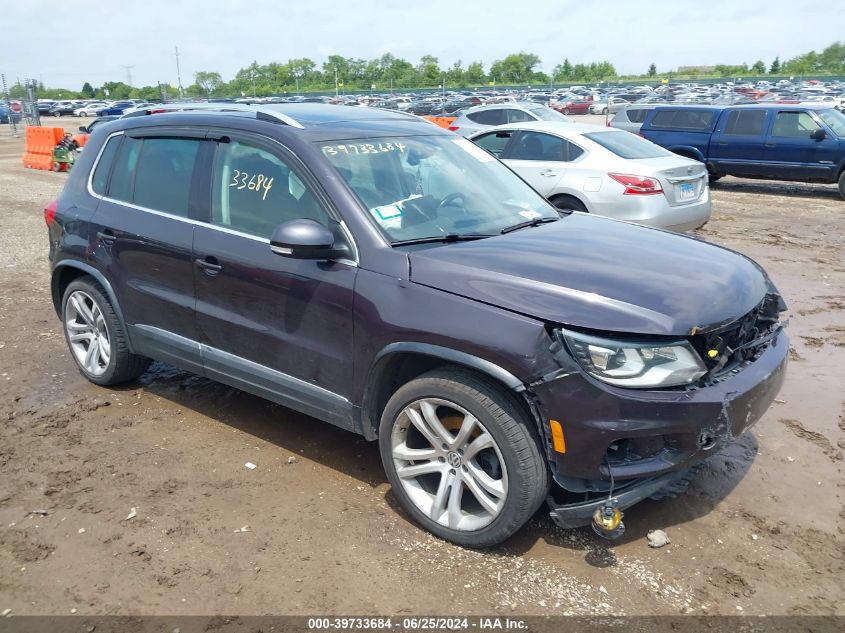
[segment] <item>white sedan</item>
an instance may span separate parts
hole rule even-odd
[[[703,163],[679,156],[638,136],[622,130],[594,125],[537,121],[505,125],[470,136],[470,140],[495,155],[559,209],[588,212],[645,225],[677,231],[688,231],[702,226],[710,219],[711,205],[707,170]]]
[[[80,117],[92,117],[96,116],[98,111],[109,106],[105,102],[97,102],[95,103],[91,103],[84,106],[73,111],[73,115]]]

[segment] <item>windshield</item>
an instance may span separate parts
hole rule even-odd
[[[615,132],[607,131],[584,133],[585,137],[600,145],[623,159],[643,159],[664,157],[673,155],[671,152],[639,136],[623,131]]]
[[[838,137],[845,137],[845,115],[834,109],[818,110],[817,113],[822,120],[827,124]]]
[[[391,243],[430,238],[494,235],[509,227],[534,220],[552,219],[560,217],[550,204],[489,153],[465,139],[439,135],[346,140],[342,142],[319,142],[318,147],[369,211],[372,218]]]

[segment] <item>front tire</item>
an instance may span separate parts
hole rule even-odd
[[[845,197],[845,171],[843,171],[840,175],[838,182],[838,186],[840,194],[844,199]]]
[[[380,452],[386,473],[394,492],[403,506],[418,524],[441,538],[466,547],[488,547],[502,542],[521,528],[541,505],[549,489],[548,470],[533,429],[533,422],[510,393],[495,383],[466,370],[453,368],[431,371],[399,388],[389,400],[383,413],[379,431]]]
[[[150,364],[150,360],[130,352],[127,344],[123,326],[113,307],[99,286],[89,277],[82,277],[70,283],[65,291],[62,303],[62,317],[66,339],[71,355],[81,372],[89,381],[102,386],[116,385],[136,378],[142,374]]]

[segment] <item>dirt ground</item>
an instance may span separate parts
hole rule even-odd
[[[41,209],[61,191],[66,175],[23,169],[20,159],[24,142],[0,131],[0,601],[13,614],[497,614],[845,614],[845,511],[843,507],[845,428],[845,204],[833,187],[724,179],[713,187],[713,218],[699,236],[746,253],[764,265],[788,302],[793,359],[780,397],[753,430],[711,460],[684,496],[659,502],[646,501],[627,512],[625,538],[605,543],[586,530],[558,530],[541,510],[521,532],[502,547],[486,551],[467,551],[431,537],[411,523],[398,507],[382,472],[376,445],[341,430],[221,385],[157,363],[139,382],[114,390],[86,383],[74,367],[50,301],[46,234]],[[645,535],[653,528],[665,529],[672,544],[650,550]],[[61,123],[74,130],[81,120],[66,118]]]

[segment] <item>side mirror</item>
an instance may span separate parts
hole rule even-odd
[[[78,129],[79,132],[84,133],[89,133],[87,126],[80,126]]]
[[[825,130],[821,128],[817,128],[811,133],[810,138],[814,140],[820,141],[825,139],[827,135]]]
[[[280,255],[297,259],[312,259],[325,260],[344,256],[348,252],[345,247],[335,248],[335,235],[323,225],[311,219],[293,219],[285,222],[277,226],[272,235],[270,245],[273,252]]]

